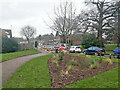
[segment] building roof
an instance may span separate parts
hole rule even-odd
[[[12,31],[9,29],[0,29],[1,33],[2,31],[2,36],[6,36],[10,38],[12,38]]]
[[[6,32],[1,29],[0,30],[0,37],[7,37],[7,34],[5,33]]]

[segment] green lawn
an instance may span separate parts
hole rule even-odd
[[[23,56],[35,54],[40,53],[40,52],[34,49],[30,50],[20,51],[17,52],[9,53],[2,54],[2,61],[0,61],[1,62],[15,58]],[[1,57],[1,53],[0,55]]]
[[[113,49],[112,51],[106,50],[105,54],[113,54]]]
[[[87,78],[83,80],[77,82],[70,85],[66,86],[66,88],[118,88],[118,67],[117,67],[115,68],[114,68],[111,70],[97,75],[92,77]]]
[[[49,88],[51,87],[51,83],[50,79],[49,70],[47,66],[47,62],[52,55],[49,55],[45,56],[41,56],[31,60],[26,63],[12,76],[8,82],[3,85],[3,88]]]
[[[113,50],[118,46],[115,44],[111,44],[113,45],[105,45],[105,48],[106,54],[113,54]]]
[[[3,85],[3,88],[49,88],[51,87],[51,83],[50,79],[49,70],[47,64],[48,60],[52,57],[52,53],[51,55],[41,56],[33,59],[24,64],[10,79],[11,80],[7,80],[9,81]],[[118,88],[118,67],[114,68],[113,69],[106,72],[104,72],[95,76],[91,77],[85,79],[72,84],[68,86],[65,87],[70,88]],[[90,56],[81,55],[82,57],[86,57],[90,58]],[[118,60],[116,59],[112,61],[116,62],[120,62],[118,61],[116,61]],[[73,55],[78,55],[76,54],[70,54]]]
[[[115,44],[111,44],[113,45],[105,45],[105,50],[112,50],[112,51],[118,46]]]
[[[79,53],[80,58],[81,57],[94,58],[96,58],[96,60],[102,60],[100,59],[104,60],[109,59],[107,57],[103,57],[97,56],[97,57],[89,55],[80,55]],[[110,59],[114,62],[119,62],[120,64],[120,60],[115,58]],[[72,53],[70,53],[70,56],[78,56],[78,54]]]

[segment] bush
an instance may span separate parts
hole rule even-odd
[[[112,59],[108,59],[104,61],[106,62],[106,63],[111,65],[112,64],[114,63],[110,60]]]
[[[18,50],[18,43],[12,38],[2,38],[2,53],[5,53],[14,52]]]
[[[98,46],[99,48],[100,45],[98,40],[94,34],[90,34],[85,36],[84,35],[81,45],[82,43],[82,47],[87,48],[91,47],[92,46]]]
[[[90,62],[81,62],[80,64],[82,68],[88,68],[90,64],[88,63]]]
[[[90,67],[92,69],[97,69],[99,67],[99,63],[93,63],[95,64],[91,64]]]
[[[61,70],[61,74],[63,75],[67,75],[68,73],[68,71],[65,71]]]
[[[58,66],[59,66],[58,61],[57,60],[53,60],[52,63],[53,65]]]
[[[92,60],[89,68],[93,69],[97,69],[99,67],[99,63],[95,60],[93,60],[93,62]]]
[[[72,66],[71,65],[67,67],[68,72],[72,72]]]
[[[60,53],[59,56],[59,61],[63,61],[63,57],[64,53]]]
[[[77,60],[76,62],[74,59],[70,61],[69,65],[74,66],[78,66]]]

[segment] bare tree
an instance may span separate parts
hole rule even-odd
[[[91,4],[97,7],[93,9],[92,8],[90,12],[85,15],[89,16],[83,21],[88,21],[89,23],[90,24],[86,26],[88,27],[92,27],[92,30],[96,30],[97,31],[97,35],[101,48],[103,45],[103,37],[102,37],[105,30],[109,30],[110,29],[110,25],[108,21],[113,17],[113,13],[111,13],[111,10],[113,7],[111,2],[107,2],[106,0],[86,0],[87,2],[85,3],[90,4]]]
[[[119,48],[120,44],[120,1],[118,2],[116,2],[114,8],[115,6],[114,12],[115,10],[114,16],[115,14],[115,34],[117,41],[117,45]]]
[[[106,36],[107,34],[107,39],[112,40],[117,43],[118,48],[119,47],[120,41],[120,1],[116,2],[114,1],[112,5],[113,9],[112,7],[111,12],[112,13],[114,17],[110,19],[109,20],[109,24],[111,28],[111,29],[105,31]]]
[[[57,31],[58,31],[59,35],[60,35],[64,42],[66,42],[67,45],[67,40],[69,44],[69,40],[71,36],[71,35],[76,28],[75,20],[76,22],[75,17],[75,13],[76,9],[74,8],[73,7],[73,3],[71,2],[64,2],[66,3],[62,3],[58,6],[60,7],[55,8],[54,12],[55,16],[55,19],[52,19],[50,18],[52,21],[53,22],[52,25],[48,25],[52,30]]]
[[[92,22],[89,20],[90,15],[91,16],[93,16],[93,18],[96,13],[95,12],[91,10],[92,11],[81,11],[81,12],[76,18],[78,26],[77,30],[79,33],[79,31],[83,33],[84,34],[87,32],[91,32],[96,30],[92,27],[89,26],[93,23],[97,23],[95,22],[90,23]]]
[[[25,37],[27,40],[29,44],[31,38],[33,38],[34,34],[35,36],[36,30],[34,27],[28,25],[24,27],[21,29],[21,33],[24,37],[25,35]]]

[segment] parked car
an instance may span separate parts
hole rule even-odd
[[[115,57],[116,55],[118,59],[120,56],[120,47],[118,47],[113,51],[113,56]]]
[[[95,54],[104,56],[105,52],[105,50],[101,48],[97,47],[89,47],[88,49],[84,49],[83,52],[84,54],[88,54],[88,55],[92,54],[96,55]]]
[[[120,47],[118,47],[112,52],[115,54],[120,54]]]
[[[78,45],[75,49],[76,54],[77,53],[80,53],[81,51],[81,49]]]
[[[80,52],[79,53],[81,52],[81,48],[78,46],[71,46],[69,51],[70,53],[73,52],[73,53],[78,52],[76,53]]]

